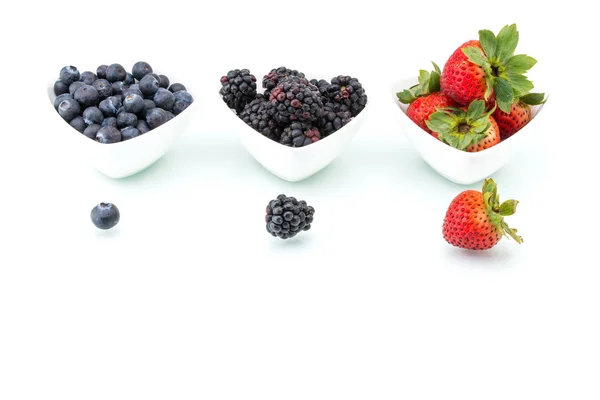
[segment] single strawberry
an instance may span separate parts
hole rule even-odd
[[[494,247],[503,236],[511,237],[520,245],[524,240],[517,234],[517,230],[509,227],[504,220],[504,216],[509,216],[515,214],[518,201],[514,200],[508,200],[500,204],[496,183],[491,179],[486,179],[483,184],[482,192],[471,190],[464,191],[454,198],[447,211],[443,224],[443,236],[448,243],[458,247],[473,250],[485,250]]]
[[[456,105],[453,101],[440,91],[440,69],[433,61],[434,70],[430,72],[424,70],[420,70],[419,79],[418,77],[419,84],[396,94],[400,102],[404,104],[410,104],[407,110],[406,115],[420,127],[437,138],[437,134],[432,132],[427,126],[426,123],[430,115],[440,109]]]
[[[495,106],[491,111],[486,111],[486,106],[484,100],[474,100],[466,110],[460,108],[450,107],[432,114],[426,122],[428,127],[437,134],[439,139],[449,145],[460,150],[471,152],[476,152],[484,150],[493,146],[500,142],[500,135],[498,125],[491,115],[495,110]]]
[[[501,140],[504,140],[511,136],[524,127],[532,118],[531,105],[537,105],[542,104],[545,102],[543,93],[531,93],[520,97],[518,101],[512,104],[509,114],[499,109],[494,112],[493,116],[497,123],[500,130]]]
[[[518,43],[519,35],[515,24],[506,26],[495,36],[490,30],[479,30],[479,39],[466,42],[454,52],[446,63],[443,70],[440,83],[442,91],[450,98],[461,105],[466,105],[477,99],[489,100],[491,96],[495,95],[498,106],[502,111],[509,113],[512,103],[522,95],[533,89],[533,83],[523,75],[538,62],[533,58],[526,55],[514,55],[515,50]]]

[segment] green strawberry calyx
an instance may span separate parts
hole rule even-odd
[[[500,204],[500,199],[497,190],[497,184],[490,178],[484,180],[482,191],[484,202],[491,221],[502,235],[508,237],[512,238],[519,244],[523,243],[523,240],[521,236],[517,235],[517,230],[510,228],[504,220],[504,217],[512,215],[516,212],[518,201],[514,200],[507,200]]]
[[[471,46],[461,49],[471,62],[483,68],[486,74],[487,89],[484,97],[487,101],[494,91],[498,106],[504,113],[509,113],[511,105],[523,95],[528,93],[534,88],[533,84],[524,74],[538,62],[528,55],[514,55],[519,39],[519,35],[515,23],[502,28],[496,37],[490,30],[479,30],[479,40],[482,50],[475,46]]]
[[[525,95],[524,95],[519,98],[519,101],[531,106],[544,104],[547,100],[544,93],[529,93]]]
[[[474,100],[469,106],[466,111],[462,109],[453,107],[444,108],[431,114],[428,120],[425,121],[428,128],[437,134],[439,139],[451,146],[460,150],[464,150],[471,145],[477,143],[485,138],[487,131],[491,125],[489,117],[495,111],[495,107],[491,110],[486,112],[485,102],[482,100]]]
[[[419,97],[425,96],[440,91],[440,83],[441,71],[438,65],[433,61],[434,70],[430,72],[424,70],[420,70],[418,81],[419,83],[396,94],[400,102],[404,104],[410,104]]]

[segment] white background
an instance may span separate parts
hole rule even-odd
[[[2,184],[0,240],[0,399],[264,399],[600,399],[599,264],[596,257],[598,221],[597,203],[598,127],[596,123],[598,43],[595,18],[579,0],[541,7],[527,1],[496,2],[335,2],[229,1],[209,6],[176,1],[58,2],[12,4],[2,11],[1,113],[0,176]],[[516,22],[522,38],[518,50],[539,60],[529,76],[552,95],[536,127],[539,143],[516,156],[510,164],[494,175],[503,199],[520,199],[518,213],[508,220],[526,239],[522,247],[505,239],[491,251],[471,254],[451,247],[442,239],[441,226],[447,205],[464,188],[441,178],[420,159],[398,127],[389,93],[389,82],[415,74],[435,59],[441,66],[454,49],[485,27],[497,32],[504,24]],[[168,155],[140,175],[113,181],[73,159],[60,137],[72,132],[47,130],[45,123],[54,111],[46,98],[46,80],[66,64],[93,71],[101,63],[148,61],[155,69],[182,77],[202,106],[193,125]],[[331,74],[352,74],[365,83],[372,111],[350,148],[329,167],[308,180],[290,184],[271,175],[245,152],[235,135],[214,118],[216,88],[221,75],[233,68],[249,68],[259,77],[279,65]],[[313,229],[285,243],[266,234],[262,215],[267,202],[282,192],[306,200],[317,209]],[[88,219],[91,208],[101,201],[115,202],[122,212],[121,223],[110,232],[99,232]]]

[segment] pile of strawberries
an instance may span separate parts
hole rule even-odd
[[[397,94],[399,101],[409,105],[406,115],[423,129],[439,140],[462,151],[477,152],[491,147],[512,136],[526,125],[532,118],[531,106],[541,104],[545,101],[543,93],[532,93],[533,84],[524,74],[538,62],[530,56],[514,54],[519,37],[516,25],[506,25],[496,36],[489,30],[479,30],[479,40],[468,41],[459,47],[450,57],[441,72],[436,63],[432,72],[421,70],[418,80],[418,84]]]

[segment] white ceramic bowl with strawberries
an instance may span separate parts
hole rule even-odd
[[[394,83],[391,88],[392,100],[399,109],[399,117],[403,130],[421,157],[438,173],[453,182],[466,185],[478,182],[490,176],[504,166],[517,151],[522,148],[535,130],[537,117],[543,108],[543,104],[538,106],[531,106],[532,118],[528,124],[512,136],[494,146],[478,152],[468,152],[456,149],[440,141],[421,128],[406,115],[409,104],[400,103],[396,94],[417,84],[417,77],[401,79]]]

